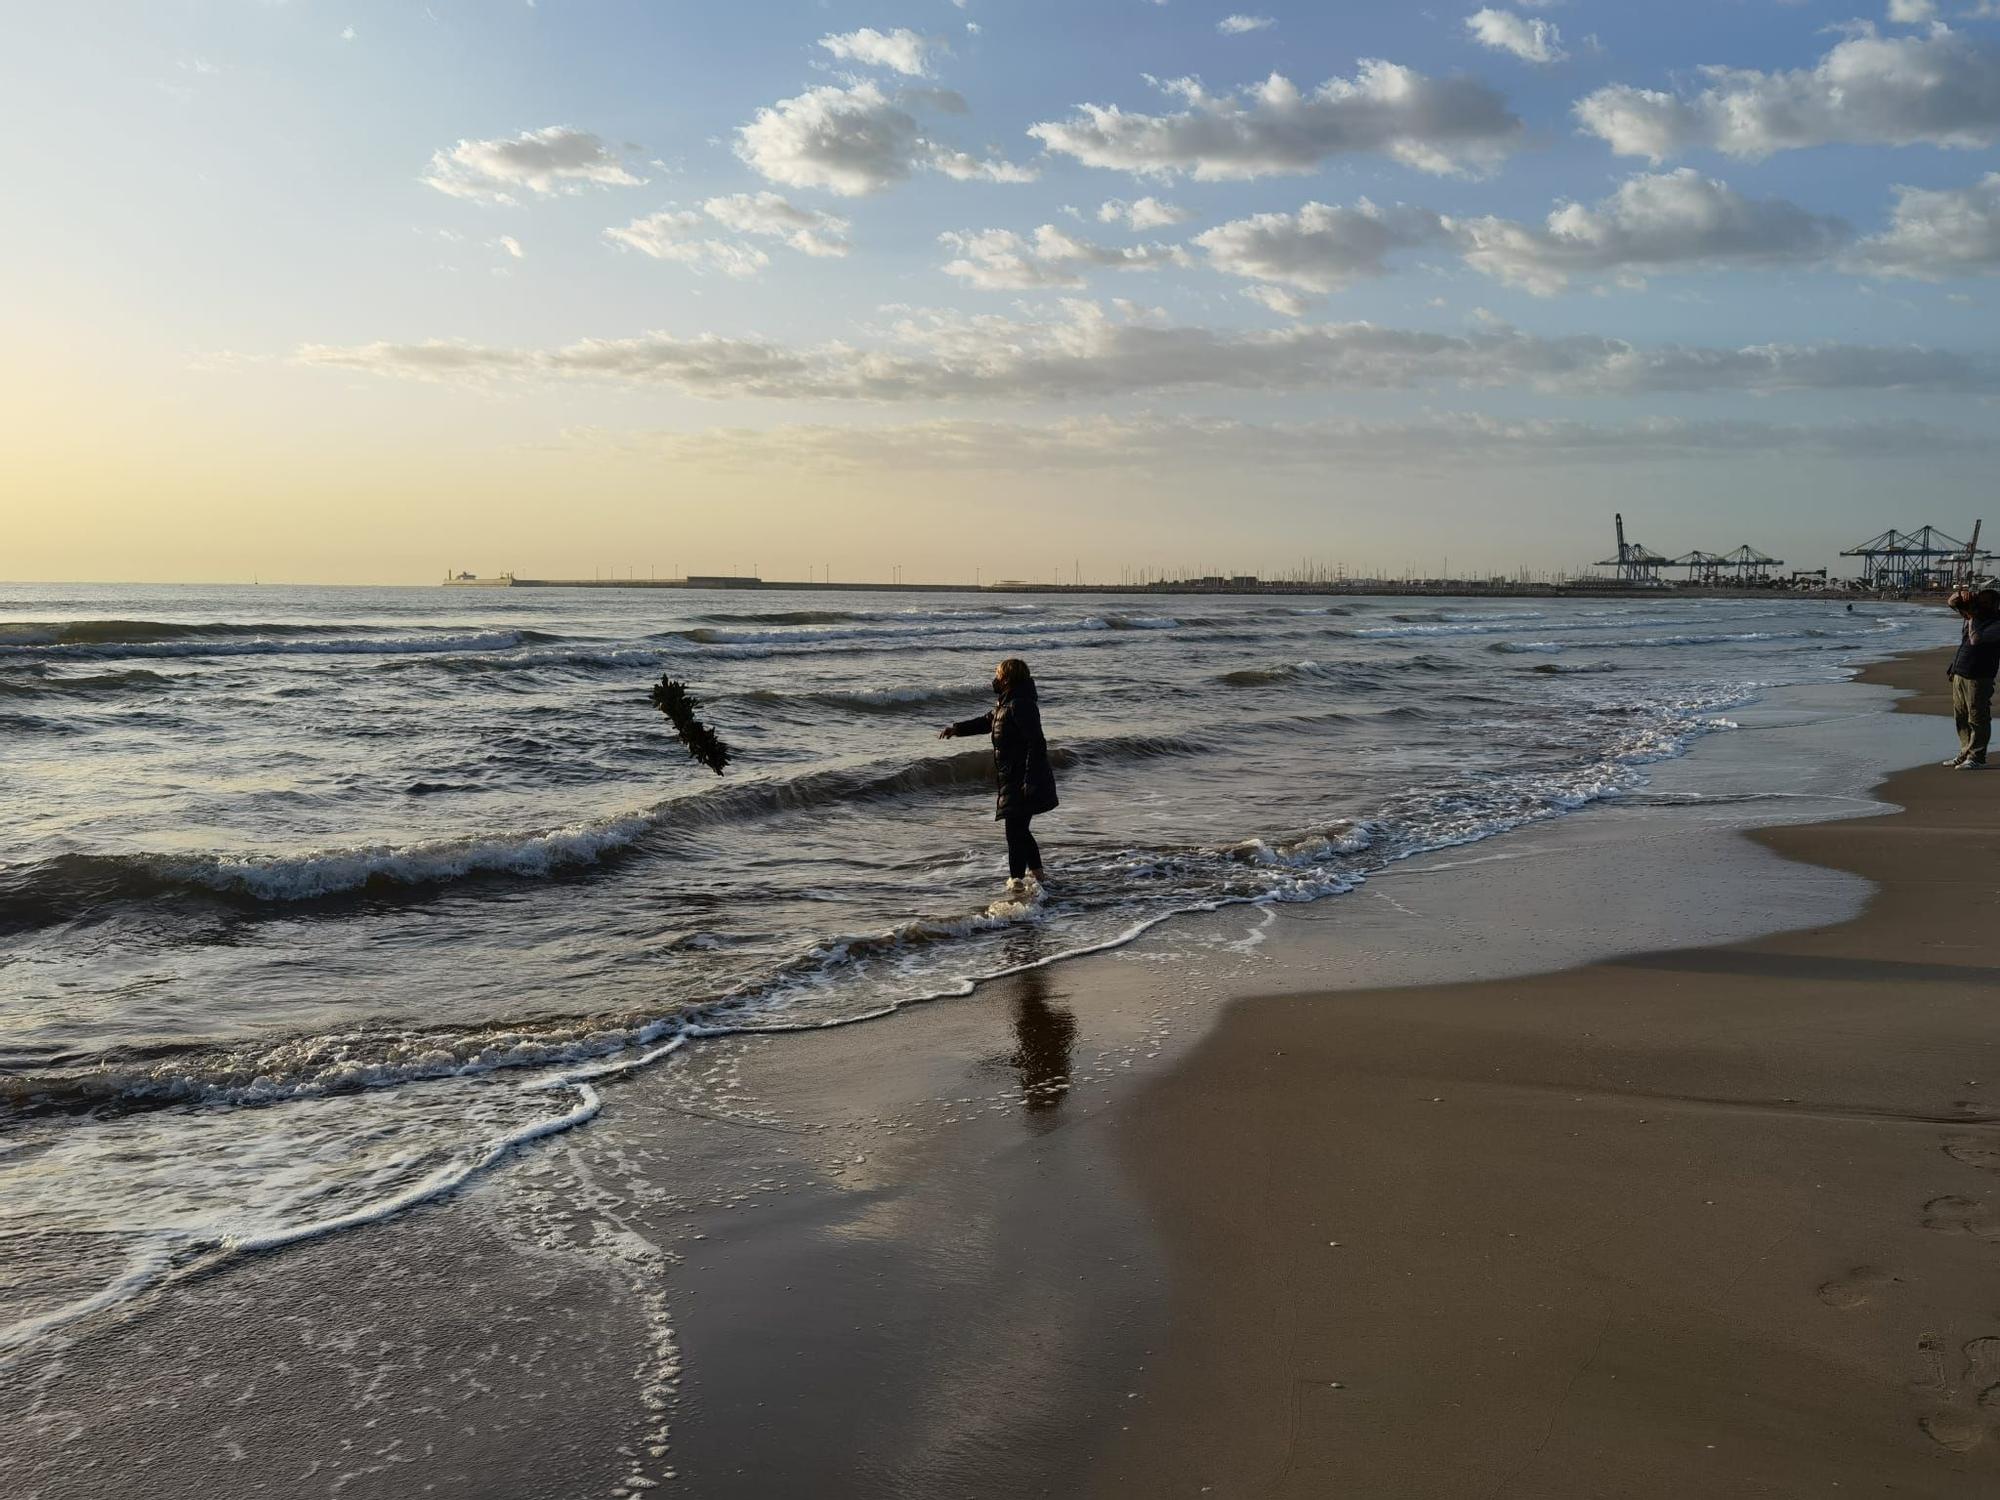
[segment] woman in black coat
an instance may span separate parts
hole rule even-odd
[[[998,664],[992,684],[998,702],[991,711],[951,725],[940,731],[940,739],[989,733],[994,747],[997,790],[996,819],[1005,825],[1011,883],[1018,886],[1025,874],[1032,874],[1038,884],[1047,887],[1041,854],[1030,828],[1031,818],[1059,806],[1055,780],[1041,723],[1036,688],[1026,662],[1012,657]]]

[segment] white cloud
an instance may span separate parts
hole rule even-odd
[[[1599,89],[1576,104],[1575,113],[1584,130],[1605,140],[1617,153],[1661,160],[1702,147],[1741,157],[1760,158],[1782,150],[1829,144],[1988,146],[2000,139],[2000,46],[1938,24],[1922,35],[1883,37],[1865,24],[1830,49],[1811,69],[1772,73],[1718,66],[1701,69],[1708,86],[1693,96],[1617,85]]]
[[[1857,268],[1888,275],[1933,280],[1956,276],[2000,274],[2000,171],[1963,190],[1928,190],[1899,186],[1890,229],[1859,244],[1853,259]]]
[[[795,186],[826,188],[847,197],[873,193],[907,178],[923,155],[923,141],[915,118],[897,106],[871,81],[847,88],[827,84],[759,110],[752,121],[738,129],[737,155],[767,179]]]
[[[797,187],[824,188],[846,197],[875,193],[904,180],[920,167],[932,169],[957,179],[1017,182],[1034,180],[1033,170],[997,160],[981,160],[928,139],[902,102],[938,103],[936,96],[920,92],[906,100],[892,99],[870,80],[847,87],[826,84],[759,110],[751,122],[737,129],[736,154],[767,180]]]
[[[1193,242],[1207,254],[1214,268],[1224,273],[1323,293],[1337,290],[1357,280],[1386,274],[1385,256],[1396,250],[1421,246],[1443,236],[1447,222],[1431,211],[1398,205],[1385,211],[1365,198],[1348,208],[1310,201],[1295,214],[1268,213],[1226,223],[1195,236]]]
[[[1367,60],[1353,79],[1332,79],[1307,94],[1279,74],[1242,93],[1211,95],[1193,78],[1161,85],[1187,107],[1166,116],[1130,113],[1113,106],[1084,104],[1071,119],[1033,124],[1028,132],[1052,152],[1069,155],[1087,165],[1144,174],[1188,173],[1201,180],[1234,179],[1313,171],[1331,157],[1378,152],[1418,169],[1437,173],[1492,166],[1517,144],[1523,128],[1499,94],[1478,81],[1465,78],[1438,80],[1387,62]]]
[[[699,272],[717,271],[737,279],[753,276],[769,265],[769,256],[759,248],[706,235],[706,219],[697,212],[667,210],[639,218],[622,228],[606,228],[605,238],[659,260],[680,264]]]
[[[1216,28],[1219,33],[1226,35],[1240,35],[1267,29],[1276,24],[1273,17],[1242,14],[1232,14],[1219,21]]]
[[[776,193],[762,192],[714,197],[703,202],[700,210],[666,210],[636,219],[626,226],[604,230],[606,239],[657,259],[684,265],[699,272],[716,271],[739,279],[756,275],[771,263],[767,252],[745,241],[717,238],[711,231],[711,223],[744,235],[784,240],[791,248],[813,257],[839,257],[849,253],[848,220],[794,205]]]
[[[351,41],[355,39],[357,34],[355,29],[351,24],[342,29],[339,35],[340,39],[344,41]]]
[[[1119,199],[1107,200],[1099,206],[1096,216],[1100,223],[1123,223],[1135,231],[1175,225],[1186,221],[1193,216],[1185,209],[1150,196],[1129,202]]]
[[[1502,327],[1459,335],[1348,323],[1246,331],[1169,324],[1151,317],[1115,317],[1092,302],[1070,302],[1059,320],[912,313],[882,333],[877,348],[838,343],[800,347],[762,339],[654,332],[622,339],[589,339],[561,347],[519,349],[449,341],[301,347],[295,358],[305,365],[437,382],[582,381],[708,398],[887,403],[976,401],[1045,404],[1199,391],[1268,393],[1425,387],[1522,388],[1583,398],[1682,394],[1769,396],[1830,391],[1899,391],[1941,396],[2000,394],[2000,362],[1988,357],[1911,346],[1795,345],[1642,347],[1595,335],[1541,337]]]
[[[1937,19],[1937,8],[1935,0],[1888,0],[1887,18],[1891,23],[1914,25],[1927,24]]]
[[[910,76],[931,77],[930,53],[935,43],[903,27],[887,33],[864,27],[852,32],[824,35],[817,44],[839,59],[885,68]]]
[[[1549,64],[1565,59],[1568,55],[1560,48],[1560,32],[1554,24],[1540,19],[1527,19],[1511,11],[1483,7],[1465,20],[1466,29],[1481,46],[1509,53],[1522,60],[1539,64]]]
[[[983,181],[1018,184],[1036,181],[1039,174],[1035,169],[994,158],[981,159],[964,152],[935,146],[925,162],[930,168],[956,180],[965,181]]]
[[[1302,319],[1313,309],[1314,300],[1274,285],[1260,283],[1240,290],[1242,296],[1279,315],[1295,319]]]
[[[504,251],[511,257],[515,259],[524,259],[524,252],[519,242],[515,237],[507,235],[501,235],[493,242],[496,247]]]
[[[1195,468],[1230,471],[1298,466],[1318,470],[1331,463],[1453,467],[1504,462],[1542,466],[1730,458],[1770,453],[1897,461],[1942,451],[1991,452],[2000,441],[1989,434],[1927,422],[1895,421],[1814,425],[1659,418],[1626,424],[1504,418],[1473,412],[1442,412],[1404,423],[1335,418],[1306,423],[1256,423],[1214,418],[1083,417],[1042,424],[944,418],[886,425],[794,424],[763,428],[718,428],[695,432],[576,429],[563,435],[574,447],[630,458],[729,469],[878,474],[1132,469],[1180,472]]]
[[[1082,287],[1088,269],[1148,270],[1185,262],[1185,252],[1168,245],[1106,247],[1079,239],[1050,224],[1043,224],[1030,239],[1008,230],[958,231],[940,234],[940,241],[960,256],[943,267],[945,272],[982,290],[1016,290]]]
[[[553,126],[508,138],[460,141],[453,147],[435,152],[422,181],[452,196],[499,203],[515,203],[514,189],[525,188],[538,195],[577,191],[586,185],[611,186],[639,186],[643,180],[631,174],[597,136],[566,126]]]
[[[1669,173],[1635,175],[1594,207],[1570,202],[1553,211],[1542,225],[1527,225],[1491,216],[1455,222],[1454,237],[1467,263],[1476,270],[1543,295],[1561,290],[1574,275],[1608,274],[1629,277],[1652,271],[1815,262],[1824,259],[1847,241],[1850,231],[1840,220],[1819,216],[1782,199],[1749,200],[1724,184],[1685,167]]]
[[[776,193],[761,192],[709,198],[700,206],[711,219],[739,233],[782,239],[794,249],[816,258],[847,256],[851,247],[846,237],[850,221],[818,210],[796,206]]]

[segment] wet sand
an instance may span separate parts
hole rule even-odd
[[[1760,831],[1752,837],[1785,857],[1864,876],[1880,887],[1856,920],[1711,949],[1641,954],[1535,978],[1240,1000],[1187,1059],[1122,1110],[1119,1148],[1164,1239],[1171,1277],[1170,1331],[1143,1406],[1093,1470],[1090,1492],[1102,1496],[1635,1497],[2000,1494],[2000,802],[2000,783],[1932,767],[1898,773],[1881,790],[1901,814]],[[1867,679],[1917,690],[1905,711],[1945,713],[1941,656],[1927,652],[1872,669]]]

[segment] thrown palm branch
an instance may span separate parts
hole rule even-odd
[[[685,683],[664,675],[651,691],[651,701],[669,720],[677,737],[691,758],[719,774],[723,773],[732,756],[730,749],[714,731],[697,717],[699,702],[691,696]]]

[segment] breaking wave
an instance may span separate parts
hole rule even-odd
[[[833,767],[780,778],[713,787],[617,816],[540,830],[324,849],[297,854],[66,854],[0,868],[0,931],[34,929],[117,903],[204,893],[256,903],[294,903],[363,892],[445,885],[479,875],[537,878],[596,864],[632,849],[647,838],[792,812],[932,792],[992,787],[992,755],[985,749],[922,757],[896,766]],[[1206,753],[1207,744],[1184,736],[1135,734],[1088,739],[1052,747],[1051,760],[1058,769]],[[416,796],[445,788],[426,785]]]

